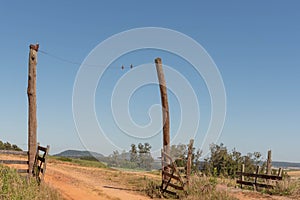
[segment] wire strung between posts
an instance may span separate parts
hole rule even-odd
[[[53,58],[60,61],[71,64],[76,65],[84,66],[93,67],[99,67],[99,65],[87,64],[81,65],[83,64],[75,61],[73,61],[69,60],[55,55],[42,50],[39,50],[39,52],[43,54]],[[114,68],[110,67],[107,69],[119,69],[121,68],[123,70],[127,68],[132,69],[133,67],[132,63],[130,66],[131,67],[125,67],[123,64],[120,68],[116,67],[117,68],[113,67]]]

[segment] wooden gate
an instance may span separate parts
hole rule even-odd
[[[180,190],[185,191],[184,187],[185,185],[184,181],[180,174],[175,162],[172,159],[169,155],[162,151],[162,181],[161,188],[162,194],[166,193],[177,196],[177,193],[173,191],[170,190],[169,187],[173,188],[176,190]]]
[[[46,159],[50,148],[49,144],[47,147],[43,147],[38,144],[37,146],[37,150],[33,167],[33,173],[32,171],[34,178],[35,176],[38,183],[39,183],[43,181],[44,180],[44,176],[46,169],[46,163],[47,165]]]

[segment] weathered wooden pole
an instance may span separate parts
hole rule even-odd
[[[186,175],[187,183],[188,188],[190,184],[190,178],[192,166],[192,161],[193,145],[194,141],[195,140],[191,139],[188,147],[188,151],[187,164]]]
[[[162,63],[161,58],[156,58],[155,61],[158,78],[160,87],[161,99],[162,108],[163,126],[163,148],[164,152],[170,155],[170,141],[169,122],[169,108],[168,103],[167,90],[166,83],[162,66]]]
[[[29,107],[28,110],[28,157],[29,165],[28,163],[29,174],[32,174],[36,151],[37,146],[37,125],[36,106],[37,108],[36,101],[36,73],[37,55],[39,44],[34,45],[32,43],[30,46],[29,58],[28,85],[27,91]]]
[[[267,162],[267,166],[266,173],[267,175],[271,175],[271,164],[272,166],[271,161],[272,163],[271,156],[271,150],[268,151]]]

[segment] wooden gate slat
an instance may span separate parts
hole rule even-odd
[[[28,151],[21,151],[7,150],[0,150],[0,154],[4,154],[19,155],[28,155]]]
[[[28,164],[28,161],[20,160],[0,160],[0,163],[5,164],[21,164],[25,165]]]

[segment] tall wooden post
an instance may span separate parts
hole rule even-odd
[[[33,166],[36,152],[37,144],[37,130],[36,103],[36,73],[37,55],[39,44],[34,45],[32,43],[30,46],[29,58],[28,85],[27,91],[29,107],[28,112],[28,159],[29,163],[28,167],[29,169],[29,174],[32,174]]]
[[[271,161],[272,163],[271,158],[271,150],[268,151],[267,162],[267,166],[266,173],[267,175],[271,175]]]
[[[169,108],[168,103],[167,90],[166,83],[162,66],[162,63],[161,58],[156,58],[155,61],[158,78],[160,86],[161,100],[162,106],[163,126],[163,148],[166,154],[170,155],[170,142],[169,123]]]

